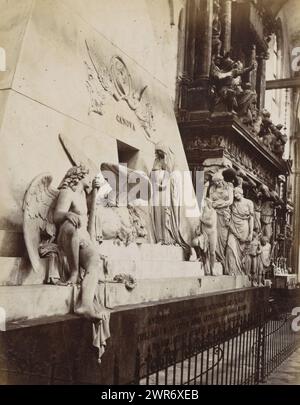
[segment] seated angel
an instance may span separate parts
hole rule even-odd
[[[81,301],[75,312],[95,319],[105,319],[106,313],[104,307],[96,310],[94,306],[94,301],[97,286],[99,281],[104,280],[104,259],[99,253],[88,231],[88,200],[91,183],[88,169],[81,165],[75,166],[68,170],[57,190],[51,188],[52,176],[38,176],[31,184],[25,196],[24,205],[24,230],[25,240],[32,265],[35,271],[39,271],[41,265],[39,256],[50,256],[56,253],[62,266],[59,266],[61,278],[68,283],[76,283],[80,281],[79,272],[83,270]]]
[[[142,217],[142,208],[134,206],[134,197],[129,199],[131,183],[123,207],[120,203],[120,189],[113,188],[100,172],[91,183],[91,177],[87,168],[80,164],[69,169],[57,190],[51,186],[52,176],[43,174],[36,177],[29,186],[24,199],[24,235],[27,249],[33,269],[37,272],[43,271],[42,257],[49,257],[48,282],[71,284],[79,283],[83,274],[81,297],[81,303],[75,312],[96,318],[102,318],[103,312],[95,311],[93,303],[98,283],[104,280],[104,272],[107,263],[105,258],[99,252],[97,247],[104,238],[127,243],[139,240],[146,240],[147,234],[147,229]],[[120,178],[120,172],[124,171],[126,184],[129,177],[134,174],[134,170],[120,168],[120,165],[102,164],[101,168],[104,172],[116,173]],[[148,178],[142,176],[148,189],[150,184]]]

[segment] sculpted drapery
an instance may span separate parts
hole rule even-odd
[[[213,175],[212,180],[212,184],[210,188],[209,195],[210,199],[212,202],[212,207],[216,210],[217,216],[217,237],[216,256],[217,260],[223,264],[225,263],[225,251],[227,243],[228,237],[228,222],[230,218],[230,207],[233,202],[233,185],[230,183],[224,181],[223,177],[221,172],[218,172]]]
[[[236,187],[234,191],[234,201],[231,208],[231,218],[229,224],[229,229],[228,240],[226,248],[225,269],[226,274],[235,275],[244,274],[245,264],[245,259],[248,252],[249,243],[253,239],[254,209],[253,202],[243,197],[243,192],[242,188]]]
[[[187,257],[190,253],[190,248],[182,236],[181,231],[181,197],[180,193],[181,187],[180,180],[177,176],[173,153],[170,148],[159,142],[155,149],[155,159],[151,173],[152,189],[152,216],[155,239],[156,243],[181,246],[184,250]]]

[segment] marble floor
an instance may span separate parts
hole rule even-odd
[[[265,384],[270,385],[300,385],[300,348],[299,348],[286,360],[270,375]]]

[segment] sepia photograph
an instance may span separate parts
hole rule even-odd
[[[255,386],[262,390],[270,387],[300,385],[300,0],[0,0],[0,386],[97,386],[96,397],[101,400],[200,400],[204,386],[239,386]]]

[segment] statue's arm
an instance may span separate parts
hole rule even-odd
[[[219,199],[212,202],[212,204],[213,208],[218,209],[222,208],[226,208],[232,205],[233,204],[234,196],[233,191],[233,187],[234,186],[230,185],[228,187],[228,198],[227,200]]]
[[[262,253],[262,250],[260,242],[258,245],[257,252],[259,255]]]
[[[233,72],[231,71],[229,72],[218,72],[218,76],[217,76],[219,80],[228,79],[226,78],[233,77]]]
[[[88,194],[86,194],[86,198],[87,202],[88,212],[90,213],[91,208],[93,203],[93,199],[97,196],[94,195],[97,193],[97,189],[95,188],[93,188],[91,192]]]
[[[225,208],[229,207],[231,204],[228,200],[218,199],[220,200],[213,201],[212,205],[214,209],[218,209]]]
[[[55,224],[59,225],[63,223],[68,217],[69,212],[72,202],[72,201],[69,190],[63,190],[65,189],[61,190],[60,191],[55,208],[54,213],[54,220]]]
[[[243,75],[257,69],[257,62],[255,61],[253,61],[253,63],[247,67],[244,68],[242,72],[242,76]]]
[[[247,202],[249,203],[250,216],[249,221],[249,240],[252,240],[253,238],[254,221],[254,206],[252,201]]]
[[[221,80],[225,79],[229,77],[232,77],[232,71],[226,72],[224,72],[219,69],[215,66],[213,66],[211,70],[211,74],[213,78],[217,80]]]

